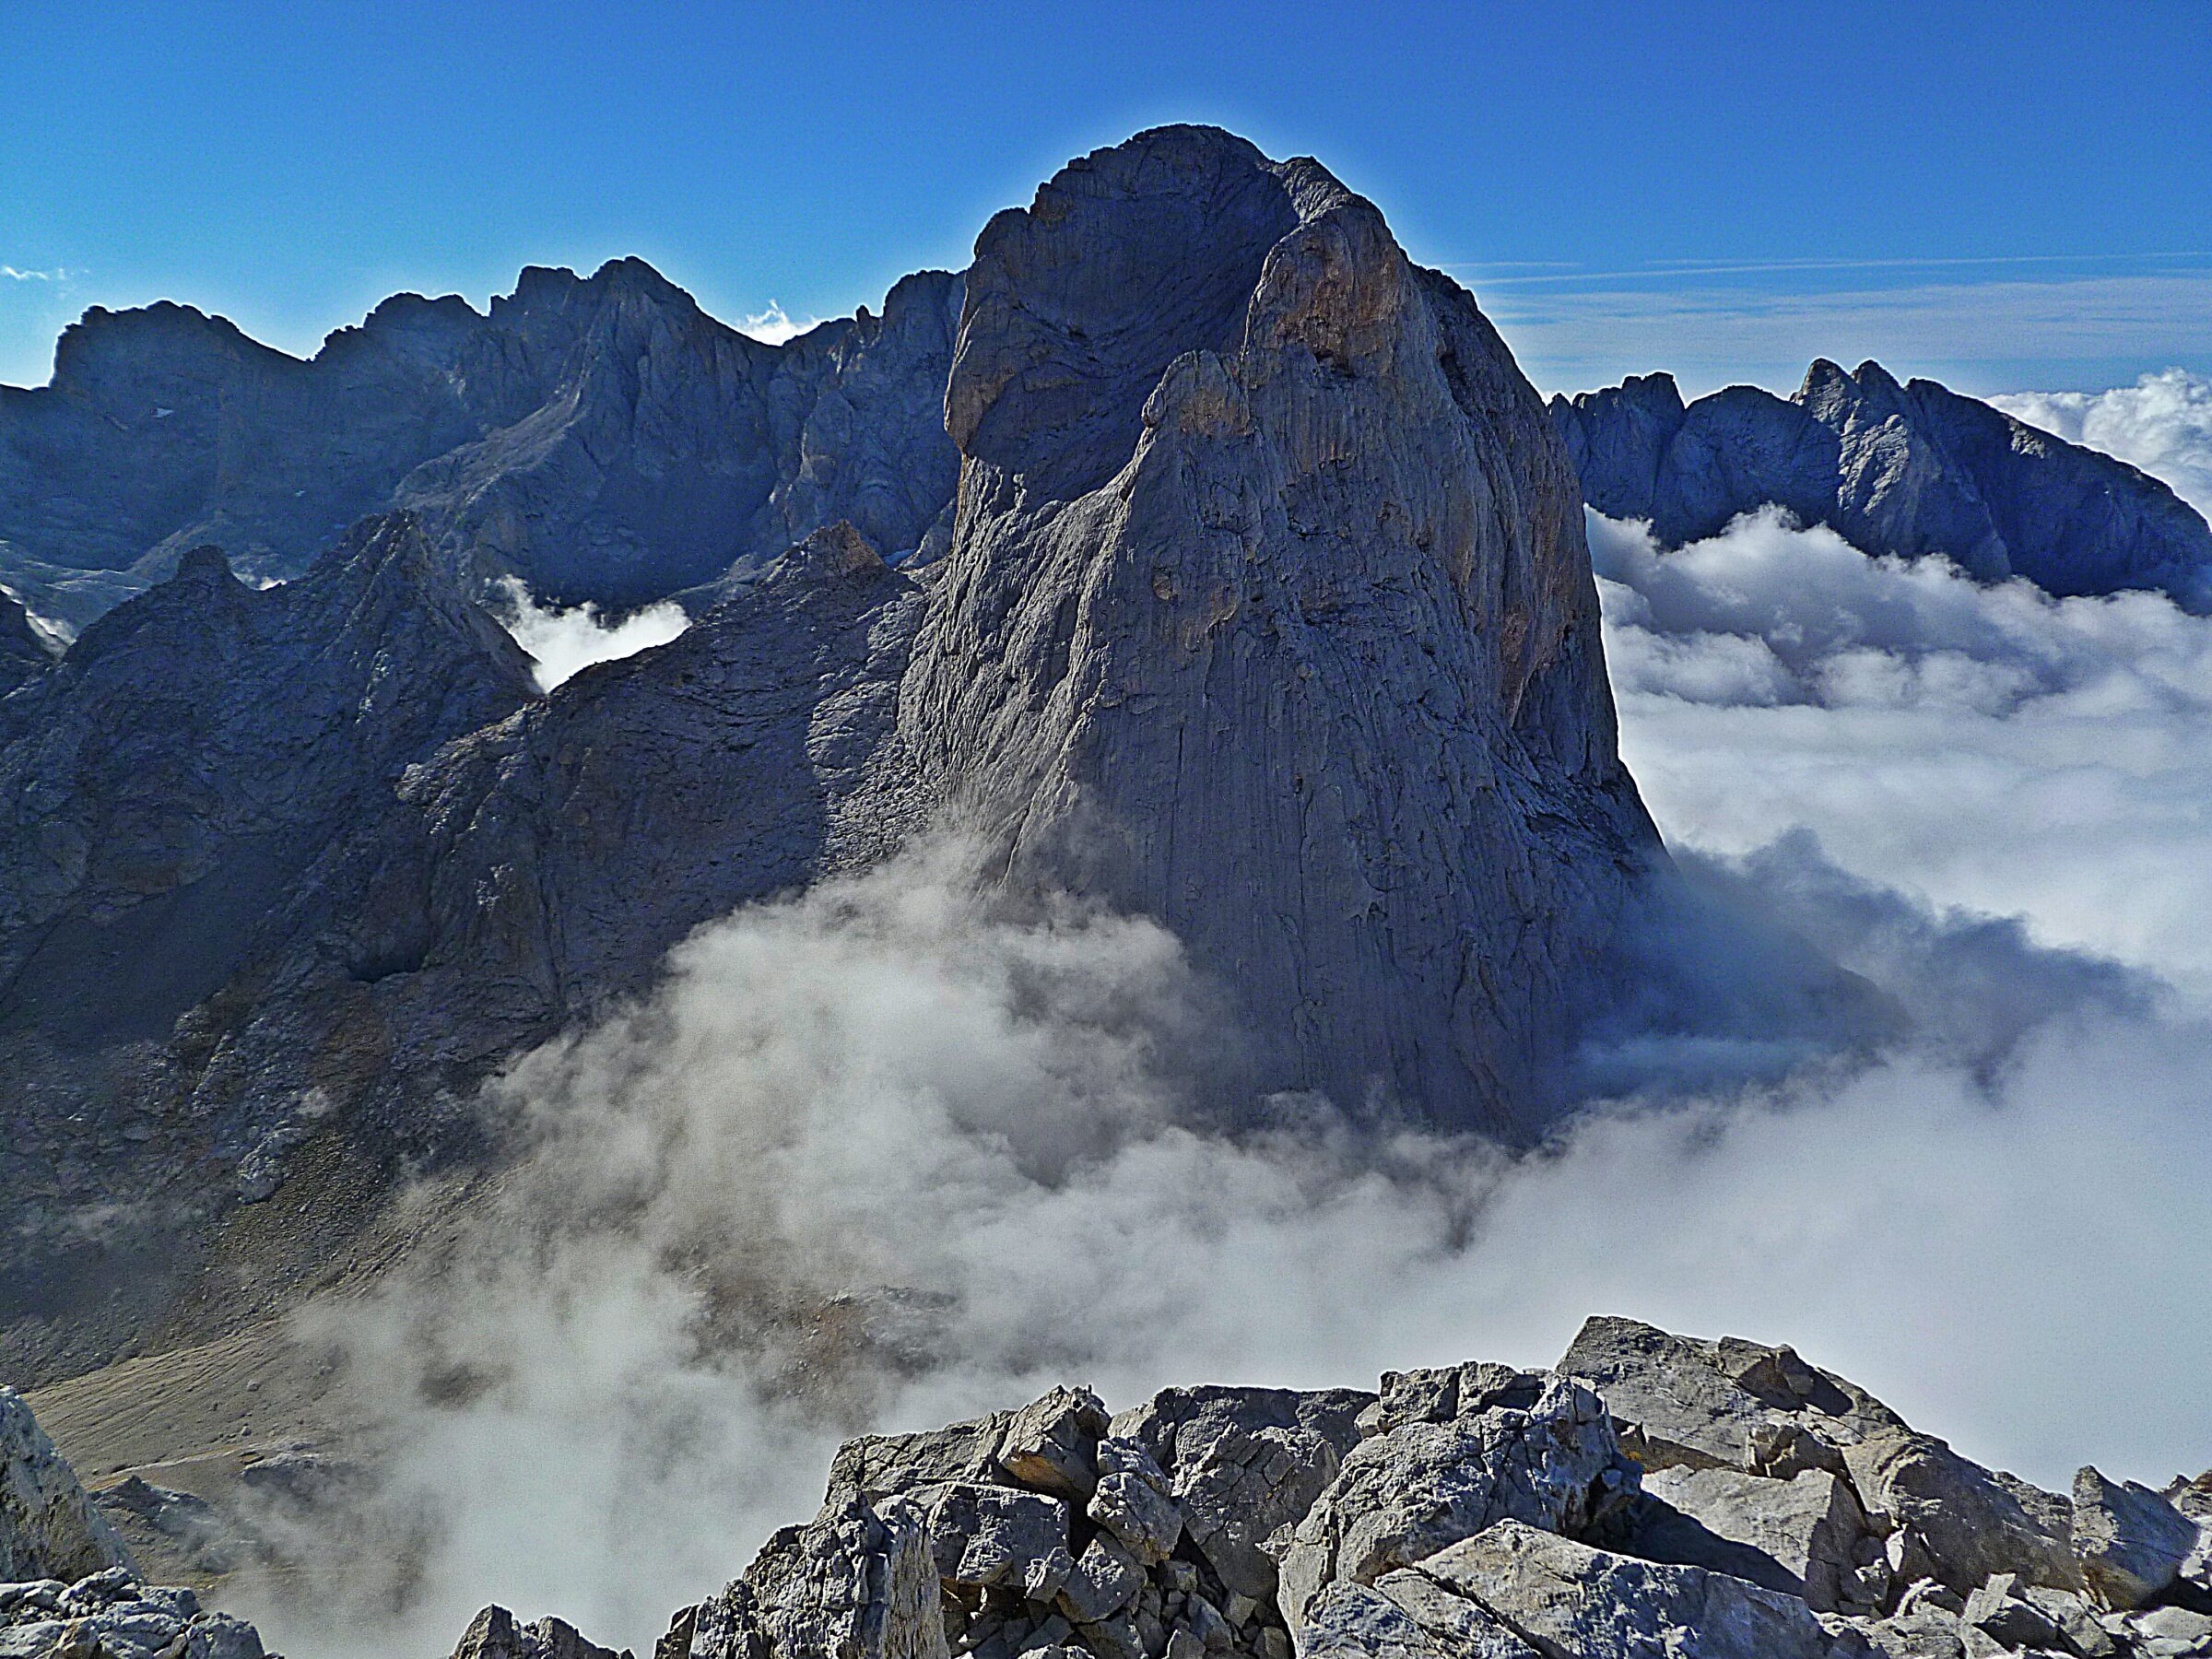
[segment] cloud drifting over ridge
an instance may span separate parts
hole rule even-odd
[[[2018,418],[2072,441],[2104,451],[2162,480],[2206,516],[2212,517],[2212,378],[2177,368],[2142,376],[2136,385],[2094,393],[2024,393],[1994,396],[1987,401]]]
[[[1181,1062],[1216,1039],[1206,990],[1160,928],[1068,900],[1017,906],[987,895],[962,848],[944,844],[705,927],[674,955],[665,988],[629,1014],[525,1058],[496,1098],[527,1150],[450,1250],[335,1327],[389,1391],[381,1498],[347,1519],[349,1571],[368,1524],[437,1539],[397,1626],[351,1572],[260,1612],[277,1644],[325,1653],[439,1650],[488,1598],[643,1650],[670,1609],[735,1574],[770,1528],[811,1512],[833,1440],[864,1426],[920,1429],[1081,1379],[1120,1406],[1173,1382],[1370,1382],[1381,1369],[1480,1357],[1547,1364],[1593,1311],[1793,1343],[1971,1454],[2057,1485],[2080,1460],[2144,1479],[2198,1465],[2212,1312],[2177,1293],[2176,1250],[2212,1232],[2212,1032],[2204,1021],[2205,775],[2193,759],[2212,690],[2212,626],[2150,596],[2053,603],[2022,587],[1977,588],[1939,562],[1881,562],[1769,514],[1665,557],[1635,527],[1592,517],[1628,750],[1693,884],[1798,933],[1878,986],[1910,1026],[1771,1087],[1644,1096],[1521,1159],[1454,1136],[1360,1130],[1315,1100],[1230,1127]],[[2168,885],[2131,910],[2124,886],[2149,872]]]
[[[610,621],[590,601],[568,610],[541,606],[517,578],[507,578],[502,589],[506,602],[502,621],[515,640],[535,661],[535,677],[541,690],[548,692],[591,665],[629,656],[674,640],[687,629],[689,620],[680,606],[671,601],[658,602]]]

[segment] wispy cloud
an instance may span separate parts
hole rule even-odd
[[[739,331],[758,340],[773,345],[780,345],[817,326],[821,319],[809,316],[802,321],[792,317],[778,300],[771,298],[763,311],[747,315],[739,325]]]
[[[19,282],[63,282],[73,274],[62,266],[48,270],[20,268],[7,264],[0,264],[0,277]]]

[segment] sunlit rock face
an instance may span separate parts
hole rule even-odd
[[[1376,210],[1309,159],[1278,164],[1218,130],[1169,127],[1076,162],[980,238],[946,405],[963,459],[954,537],[902,693],[902,721],[925,774],[1014,850],[1015,868],[1164,920],[1242,1002],[1260,1079],[1525,1136],[1543,1118],[1541,1077],[1566,1027],[1564,999],[1656,841],[1618,754],[1573,470],[1536,396],[1468,294],[1406,259]]]
[[[1734,386],[1685,405],[1670,375],[1633,376],[1619,386],[1550,401],[1551,415],[1575,462],[1589,505],[1612,517],[1648,520],[1665,547],[1713,536],[1734,517],[1772,502],[1808,524],[1828,524],[1868,554],[1911,558],[1940,553],[1984,581],[2024,576],[2054,595],[2082,595],[2137,588],[2162,590],[2194,610],[2212,609],[2212,528],[2165,484],[2111,456],[2070,443],[1927,379],[1900,383],[1873,361],[1849,372],[1822,359],[1810,366],[1800,391],[1788,400],[1751,386]]]

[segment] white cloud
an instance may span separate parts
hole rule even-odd
[[[535,659],[539,688],[547,692],[594,664],[627,657],[674,640],[684,631],[689,621],[679,605],[665,600],[609,621],[591,602],[567,610],[538,605],[520,580],[508,578],[502,585],[510,610],[501,619],[520,645]]]
[[[71,273],[59,266],[52,270],[25,269],[0,263],[0,277],[19,282],[60,282],[67,279]]]
[[[739,326],[739,332],[768,344],[781,345],[818,325],[820,319],[809,317],[803,321],[795,320],[788,314],[779,301],[771,299],[764,311],[747,315]]]
[[[2212,625],[2148,593],[2053,601],[2026,583],[1980,587],[1944,562],[1867,559],[1828,529],[1794,530],[1771,512],[1744,518],[1721,536],[1661,557],[1641,529],[1591,515],[1591,541],[1608,615],[1607,650],[1622,714],[1624,751],[1658,820],[1672,838],[1741,854],[1799,828],[1816,832],[1830,856],[1857,876],[1941,904],[2025,917],[2040,941],[2090,949],[2212,991],[2212,815],[2202,736],[2212,710]]]
[[[1993,396],[1987,401],[2017,418],[2065,439],[2112,453],[2166,483],[2201,512],[2212,517],[2212,378],[2175,368],[2142,376],[2136,385],[2100,392],[2023,393]]]

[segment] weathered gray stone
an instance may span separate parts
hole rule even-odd
[[[1139,1563],[1148,1567],[1165,1560],[1182,1533],[1182,1516],[1171,1494],[1171,1481],[1141,1441],[1110,1438],[1099,1441],[1097,1452],[1098,1481],[1087,1512],[1089,1517],[1112,1534]]]
[[[1823,1469],[1808,1469],[1785,1481],[1729,1470],[1677,1466],[1645,1474],[1641,1489],[1660,1506],[1641,1515],[1626,1551],[1647,1559],[1731,1572],[1765,1587],[1802,1597],[1815,1611],[1864,1610],[1873,1599],[1858,1595],[1855,1579],[1861,1547],[1869,1538],[1865,1516],[1845,1481]]]
[[[264,1649],[253,1627],[229,1615],[204,1611],[190,1588],[144,1586],[126,1568],[110,1568],[69,1584],[52,1580],[0,1586],[0,1659],[263,1659]]]
[[[1568,1535],[1588,1532],[1623,1505],[1635,1492],[1634,1468],[1622,1457],[1608,1413],[1587,1386],[1554,1377],[1526,1411],[1500,1405],[1445,1422],[1415,1421],[1363,1441],[1347,1453],[1335,1478],[1297,1524],[1281,1551],[1278,1601],[1286,1623],[1295,1630],[1320,1590],[1338,1579],[1368,1583],[1508,1518]]]
[[[1361,1415],[1360,1425],[1363,1435],[1382,1432],[1413,1421],[1443,1422],[1463,1415],[1476,1415],[1496,1404],[1526,1409],[1533,1406],[1547,1380],[1546,1373],[1524,1371],[1496,1363],[1474,1361],[1455,1366],[1383,1373],[1376,1404]]]
[[[2055,594],[2158,587],[2198,610],[2212,604],[2212,528],[2167,486],[2114,458],[2065,441],[1925,379],[1901,385],[1872,361],[1849,373],[1824,359],[1812,364],[1795,397],[1785,400],[1751,386],[1733,386],[1685,406],[1670,376],[1633,377],[1618,388],[1551,400],[1550,408],[1592,506],[1612,517],[1647,520],[1668,547],[1714,535],[1735,517],[1771,502],[1806,524],[1829,524],[1869,555],[1913,558],[1940,553],[1987,581],[2023,575]]]
[[[1145,1579],[1142,1569],[1123,1547],[1111,1536],[1103,1534],[1091,1537],[1057,1592],[1057,1605],[1076,1624],[1088,1626],[1101,1623],[1133,1606]]]
[[[856,1499],[829,1505],[809,1525],[783,1529],[771,1538],[743,1576],[712,1599],[678,1614],[670,1637],[657,1651],[672,1659],[948,1659],[937,1573],[925,1513],[904,1497],[889,1497],[874,1505]]]
[[[2174,1583],[2198,1544],[2199,1527],[2158,1492],[2137,1483],[2113,1483],[2092,1466],[2083,1466],[2076,1475],[2073,1489],[2072,1542],[2089,1588],[2111,1608],[2131,1608],[2146,1605]]]
[[[1969,1595],[1961,1618],[1962,1623],[1988,1636],[2002,1648],[2047,1650],[2060,1646],[2062,1640],[2057,1623],[2044,1611],[2016,1593],[2019,1583],[2013,1573],[1995,1573]]]
[[[1535,1651],[1476,1603],[1445,1591],[1415,1573],[1393,1573],[1375,1587],[1341,1581],[1327,1587],[1311,1606],[1307,1622],[1294,1632],[1294,1645],[1301,1659],[1535,1659]]]
[[[453,1652],[453,1659],[628,1659],[628,1651],[617,1652],[592,1643],[561,1619],[548,1617],[526,1625],[519,1624],[506,1608],[488,1605],[477,1615]]]
[[[1732,1467],[1758,1474],[1821,1465],[1818,1453],[1809,1453],[1794,1430],[1838,1449],[1873,1434],[1900,1430],[1906,1426],[1888,1408],[1845,1380],[1808,1365],[1788,1347],[1771,1347],[1731,1337],[1712,1341],[1674,1335],[1635,1320],[1594,1316],[1586,1322],[1558,1366],[1560,1373],[1587,1379],[1623,1424],[1622,1445],[1648,1470],[1672,1466]]]
[[[76,1580],[131,1564],[122,1540],[95,1506],[35,1418],[29,1404],[13,1389],[0,1385],[0,1581]]]
[[[1826,1659],[1865,1651],[1863,1637],[1833,1636],[1803,1603],[1729,1576],[1688,1567],[1655,1564],[1613,1555],[1509,1519],[1427,1559],[1409,1571],[1482,1606],[1547,1659],[1641,1659],[1664,1653],[1673,1659]]]
[[[1843,1453],[1856,1493],[1877,1524],[1888,1526],[1888,1555],[1894,1576],[1900,1584],[1932,1576],[1960,1594],[1971,1594],[1994,1573],[2015,1572],[2021,1583],[2075,1591],[2083,1588],[2082,1571],[2065,1540],[2047,1530],[1992,1473],[1960,1456],[1941,1441],[1906,1431],[1881,1435],[1847,1446]]]
[[[1049,1602],[1071,1571],[1068,1507],[1056,1498],[1002,1487],[964,1482],[911,1489],[925,1514],[939,1579],[971,1588],[1001,1586],[1020,1590],[1030,1599]]]
[[[1060,1387],[1016,1413],[1006,1427],[997,1454],[998,1465],[1007,1477],[1030,1488],[1076,1501],[1087,1500],[1097,1485],[1096,1447],[1108,1430],[1109,1416],[1102,1404],[1089,1390]]]
[[[1278,1529],[1297,1523],[1336,1474],[1343,1457],[1359,1440],[1356,1418],[1376,1396],[1353,1390],[1306,1392],[1251,1388],[1206,1387],[1162,1391],[1144,1406],[1115,1415],[1112,1434],[1141,1442],[1168,1475],[1191,1539],[1230,1593],[1263,1601],[1273,1599],[1277,1585],[1276,1565],[1261,1545]]]

